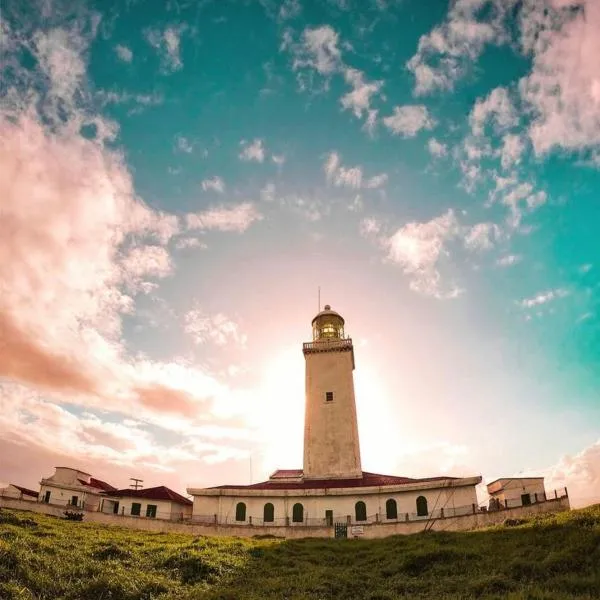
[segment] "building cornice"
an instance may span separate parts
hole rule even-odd
[[[227,488],[187,488],[187,493],[193,496],[216,496],[239,497],[305,497],[328,496],[352,496],[394,493],[427,490],[437,490],[478,485],[482,480],[481,475],[472,477],[400,484],[393,485],[338,488],[317,488],[307,489],[303,488],[277,489]]]

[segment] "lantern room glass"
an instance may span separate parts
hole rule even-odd
[[[342,318],[336,315],[321,315],[315,320],[313,326],[313,340],[318,341],[336,339],[344,339],[344,323]]]

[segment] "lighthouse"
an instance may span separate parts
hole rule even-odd
[[[362,473],[353,374],[355,364],[352,340],[344,334],[344,319],[327,304],[324,309],[316,315],[312,321],[313,341],[302,344],[305,361],[305,409],[303,479],[343,479],[362,478]]]

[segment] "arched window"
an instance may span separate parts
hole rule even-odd
[[[417,512],[417,516],[427,516],[428,514],[428,510],[427,501],[425,497],[423,496],[419,496],[416,501]]]
[[[299,503],[297,503],[293,505],[292,516],[292,521],[296,523],[302,523],[304,519],[303,512],[303,505]]]
[[[245,503],[241,502],[238,502],[236,506],[236,521],[245,521],[246,519],[246,507]]]
[[[397,504],[395,500],[393,499],[388,499],[386,502],[386,518],[389,519],[398,519],[397,514],[398,516],[397,509]]]
[[[273,522],[274,520],[274,505],[271,503],[266,503],[264,506],[264,512],[263,521],[266,522]]]
[[[356,521],[367,521],[366,504],[362,501],[358,501],[355,505],[355,517]]]

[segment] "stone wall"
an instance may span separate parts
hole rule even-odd
[[[111,515],[97,512],[85,512],[84,521],[148,531],[185,533],[193,535],[212,536],[247,537],[269,535],[288,539],[314,537],[325,538],[334,536],[333,527],[264,527],[229,525],[199,524],[177,523],[165,520]],[[528,506],[512,508],[495,512],[481,512],[471,515],[439,519],[430,523],[432,530],[449,531],[462,531],[482,528],[502,523],[506,518],[515,519],[536,514],[569,510],[569,500],[567,496]],[[392,535],[417,533],[424,530],[425,521],[381,523],[361,526],[363,538],[380,538]],[[0,508],[8,508],[31,511],[55,516],[62,517],[65,507],[5,498],[0,498]],[[352,529],[348,528],[348,536],[352,536]]]

